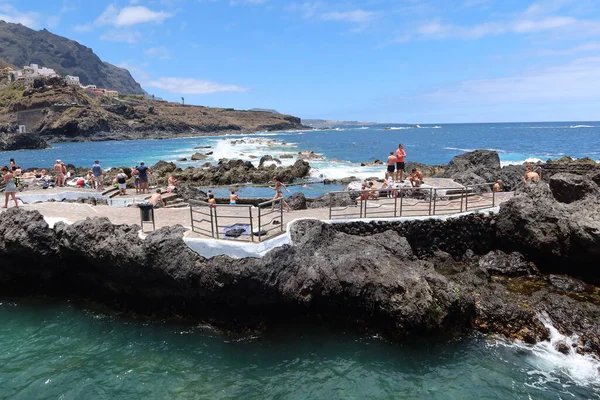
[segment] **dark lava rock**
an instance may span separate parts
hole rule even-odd
[[[207,158],[207,156],[201,153],[196,152],[191,156],[191,160],[197,161],[198,160],[203,160]]]
[[[304,194],[300,192],[298,192],[288,197],[286,200],[292,210],[303,210],[307,209],[307,200]]]
[[[570,277],[566,275],[549,275],[548,280],[552,286],[562,291],[567,292],[574,292],[578,293],[587,291],[588,285],[581,281],[577,279]]]
[[[466,177],[471,176],[476,176],[480,177],[486,182],[495,182],[498,178],[501,169],[499,156],[497,152],[486,150],[477,150],[455,156],[450,162],[446,170],[440,177],[448,178],[452,178],[460,176]],[[473,175],[463,175],[470,172]],[[472,183],[464,181],[463,184]]]
[[[519,251],[534,262],[541,271],[547,273],[564,273],[574,276],[579,276],[592,282],[600,282],[600,275],[597,268],[597,261],[600,256],[600,199],[594,190],[581,200],[567,204],[556,201],[547,183],[527,183],[517,196],[502,204],[498,215],[496,233],[498,238],[503,242],[501,246],[511,251]]]
[[[565,355],[569,355],[571,352],[571,348],[564,340],[560,340],[554,344],[555,349],[559,352]]]
[[[586,177],[569,173],[559,173],[552,176],[549,181],[550,188],[555,199],[563,203],[571,203],[580,200],[589,195],[593,195],[598,196],[599,192],[599,186],[593,181]]]
[[[332,194],[328,193],[318,197],[311,199],[307,199],[307,208],[320,208],[339,207],[346,207],[355,205],[355,198],[359,195],[348,192],[343,193],[338,193]]]
[[[490,252],[479,259],[478,265],[493,275],[497,275],[516,276],[537,274],[537,269],[533,263],[527,261],[522,254],[515,252],[507,254],[500,250]]]

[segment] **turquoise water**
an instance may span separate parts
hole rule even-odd
[[[316,323],[291,322],[268,325],[267,333],[236,336],[221,333],[209,327],[161,322],[145,322],[112,315],[71,303],[13,300],[0,303],[0,398],[23,399],[391,399],[599,399],[600,382],[592,376],[596,366],[578,358],[576,369],[570,361],[540,347],[515,346],[477,336],[455,340],[439,339],[393,344],[372,335],[335,329]]]

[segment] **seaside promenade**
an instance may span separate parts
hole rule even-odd
[[[451,215],[481,209],[488,209],[499,205],[512,197],[512,191],[493,194],[489,193],[469,197],[471,208],[465,208],[461,200],[438,200],[432,214],[431,202],[412,199],[399,200],[387,198],[365,201],[362,207],[367,216],[360,216],[360,204],[343,207],[334,207],[314,208],[271,214],[268,221],[262,224],[269,223],[275,220],[277,225],[282,224],[284,228],[288,223],[296,219],[310,218],[325,221],[332,219],[357,219],[361,218],[374,219],[379,218],[388,220],[403,217],[419,217]],[[60,221],[70,224],[87,218],[106,217],[114,224],[140,224],[140,210],[137,206],[95,205],[82,202],[72,202],[76,199],[107,199],[99,192],[82,189],[51,188],[44,190],[30,190],[20,193],[20,207],[27,210],[35,210],[41,213],[50,226]],[[187,229],[185,236],[195,238],[207,238],[192,229],[192,215],[188,206],[184,208],[160,208],[154,210],[155,229],[167,226],[181,225]],[[223,225],[239,223],[241,218],[248,214],[248,208],[255,210],[252,214],[255,221],[258,214],[256,206],[249,206],[234,208],[224,204],[220,204],[216,206],[220,214],[219,224]],[[143,201],[144,195],[129,194],[125,196],[119,196],[117,201],[134,201],[138,203]],[[147,233],[151,229],[145,224],[143,233]],[[403,212],[398,213],[398,204],[403,206]],[[60,201],[64,198],[72,201]],[[261,230],[266,227],[261,224]],[[7,209],[0,209],[4,213]],[[10,202],[9,209],[13,208]]]

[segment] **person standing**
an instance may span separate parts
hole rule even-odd
[[[235,189],[231,189],[231,193],[229,197],[230,201],[230,204],[233,205],[237,204],[237,202],[239,198],[240,197],[236,194]]]
[[[62,164],[61,160],[57,159],[53,167],[54,177],[54,182],[56,186],[61,187],[63,186],[64,175],[63,172]]]
[[[8,208],[9,197],[12,197],[15,203],[15,208],[18,208],[18,202],[16,197],[17,185],[15,184],[13,172],[9,170],[6,166],[3,170],[4,174],[2,178],[4,183],[6,184],[5,189],[5,204],[2,208]]]
[[[92,170],[94,177],[95,189],[103,189],[103,182],[102,184],[103,172],[104,172],[99,162],[100,161],[95,159],[93,167],[92,165]]]
[[[406,152],[405,152],[403,144],[399,144],[398,148],[396,151],[396,180],[402,181],[404,180],[405,162]]]
[[[134,180],[134,185],[136,190],[136,194],[139,194],[140,192],[140,188],[139,171],[137,170],[138,166],[137,166],[133,169],[132,170],[131,175],[133,176]]]
[[[276,191],[276,193],[273,199],[274,200],[281,198],[281,202],[285,205],[288,212],[292,211],[288,203],[284,200],[284,196],[282,190],[282,186],[289,194],[289,190],[287,187],[284,183],[280,181],[279,177],[273,177],[273,179],[275,186],[273,187],[268,187]],[[274,207],[275,203],[272,203],[272,210]]]
[[[139,168],[138,166],[137,170],[139,173],[139,178],[140,184],[141,194],[148,193],[149,193],[148,178],[148,174],[150,173],[150,169],[146,166],[144,162],[141,162]]]
[[[389,173],[392,175],[394,174],[395,166],[397,158],[394,156],[394,152],[390,152],[390,154],[387,159],[388,162],[387,171]]]
[[[125,174],[123,169],[119,169],[116,179],[117,179],[118,188],[119,188],[120,195],[126,195],[126,183],[128,178],[129,177]]]

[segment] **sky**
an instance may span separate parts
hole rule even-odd
[[[36,30],[44,28],[90,47],[103,60],[128,69],[147,92],[170,101],[185,99],[185,103],[238,109],[267,108],[304,118],[415,123],[561,121],[600,121],[600,0],[342,0],[302,1],[268,0],[31,0],[19,2],[0,0],[0,19],[23,24]]]

